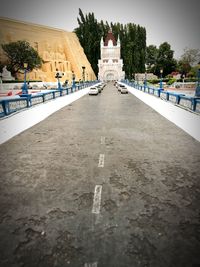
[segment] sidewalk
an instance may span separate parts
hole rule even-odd
[[[127,86],[130,93],[134,95],[146,104],[155,110],[170,121],[186,132],[194,138],[199,141],[200,141],[200,115],[196,114],[184,109],[176,106],[173,104],[169,102],[167,102],[156,97],[138,90],[133,88],[129,86]]]
[[[79,91],[72,93],[74,94],[67,95],[45,103],[39,104],[38,105],[17,113],[14,113],[8,117],[6,117],[0,120],[0,144],[1,144],[7,141],[13,137],[29,128],[43,120],[55,112],[69,104],[75,101],[89,92],[89,87]]]

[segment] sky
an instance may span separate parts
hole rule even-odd
[[[172,50],[174,50],[174,57],[178,60],[183,53],[186,47],[191,48],[200,49],[200,0],[122,0],[124,1],[116,0],[47,0],[0,0],[0,16],[38,24],[66,30],[67,31],[73,31],[78,25],[77,20],[79,9],[80,7],[84,14],[91,12],[93,12],[98,21],[118,22],[123,24],[130,23],[138,24],[146,28],[147,34],[147,45],[153,44],[159,47],[160,44],[167,41],[171,46]]]

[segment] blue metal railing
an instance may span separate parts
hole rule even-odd
[[[35,95],[27,94],[29,95],[20,95],[20,98],[0,100],[0,118],[3,117],[7,116],[17,111],[21,110],[49,101],[58,97],[61,97],[75,92],[82,89],[93,85],[94,84],[100,82],[98,81],[89,81],[91,82],[86,82],[82,84],[76,85],[75,88],[70,87],[62,88],[60,90],[56,88],[48,92],[42,92]]]
[[[151,86],[144,85],[134,82],[130,82],[127,80],[122,80],[121,82],[136,89],[155,96],[160,98],[160,99],[174,103],[174,104],[179,106],[190,110],[194,112],[200,113],[200,98],[195,97],[185,96],[184,94],[180,94],[167,91],[163,90],[165,89],[155,88]]]

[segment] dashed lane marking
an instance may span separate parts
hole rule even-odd
[[[105,155],[104,154],[100,154],[99,156],[99,160],[98,167],[104,167],[104,161]]]
[[[101,213],[100,212],[101,204],[101,202],[102,186],[100,185],[96,185],[95,188],[93,202],[92,213],[97,214]]]
[[[97,267],[97,262],[93,262],[95,263],[86,263],[85,262],[84,267]]]
[[[105,137],[103,136],[101,136],[101,144],[104,145],[105,143]]]

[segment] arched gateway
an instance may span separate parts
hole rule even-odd
[[[103,38],[101,40],[101,58],[98,62],[99,71],[98,75],[98,79],[104,81],[119,80],[124,79],[125,75],[124,71],[122,71],[123,66],[123,62],[120,58],[120,49],[121,47],[119,37],[118,38],[117,43],[111,31],[109,31],[104,43]]]

